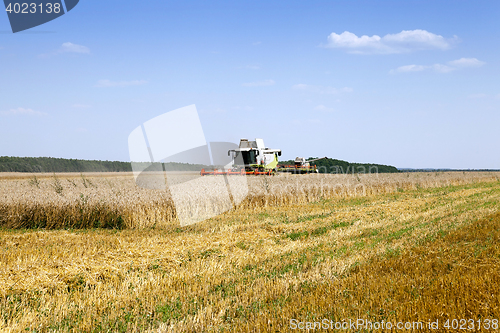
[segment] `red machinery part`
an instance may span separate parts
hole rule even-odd
[[[200,173],[201,176],[210,175],[270,175],[268,176],[273,175],[273,171],[272,170],[264,171],[246,171],[243,169],[240,171],[229,171],[231,170],[225,171],[214,170],[212,171],[207,171],[203,168]]]
[[[215,170],[211,171],[207,171],[204,169],[202,169],[200,173],[201,176],[210,175],[245,175],[245,171],[243,169],[240,171],[230,171],[232,170],[224,171]]]

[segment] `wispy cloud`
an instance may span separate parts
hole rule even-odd
[[[141,80],[123,81],[113,81],[105,79],[106,80],[99,80],[97,84],[96,83],[96,87],[119,87],[136,86],[143,85],[149,83],[145,80]]]
[[[448,64],[452,66],[459,67],[480,67],[486,64],[485,62],[481,61],[476,58],[462,58],[460,59],[448,62]]]
[[[85,54],[89,54],[91,53],[89,48],[85,46],[76,44],[70,42],[66,42],[61,45],[60,48],[50,53],[41,54],[37,57],[43,58],[47,58],[58,55],[59,54],[70,53]]]
[[[416,65],[412,64],[414,65],[410,65],[402,66],[397,68],[396,71],[401,73],[408,72],[416,72],[425,70],[427,67],[428,66]]]
[[[292,89],[296,90],[300,90],[310,92],[322,94],[330,94],[332,95],[342,93],[349,93],[353,91],[353,89],[349,87],[345,87],[340,89],[328,86],[313,85],[303,84],[297,84],[292,86]]]
[[[434,49],[445,50],[450,48],[459,41],[457,36],[447,39],[440,35],[429,32],[425,30],[418,29],[416,30],[403,30],[402,32],[394,34],[388,34],[382,37],[376,35],[370,36],[364,35],[359,37],[355,34],[348,31],[338,34],[333,32],[328,37],[327,44],[322,46],[326,48],[337,48],[346,50],[350,53],[367,54],[375,53],[378,54],[384,54],[405,53],[419,50],[430,49]]]
[[[334,109],[329,107],[327,107],[323,105],[319,105],[314,108],[314,109],[322,112],[334,112]]]
[[[435,71],[441,73],[446,73],[451,72],[457,69],[456,67],[452,67],[445,65],[439,64],[435,64],[429,67]]]
[[[426,65],[416,65],[416,64],[401,66],[397,68],[390,71],[391,74],[402,73],[419,72],[429,70],[441,73],[448,73],[460,69],[465,68],[480,67],[486,64],[486,63],[475,58],[461,58],[461,59],[450,61],[446,65],[442,64]]]
[[[19,107],[15,109],[11,109],[7,111],[0,111],[0,115],[9,116],[21,115],[38,116],[45,116],[48,114],[43,112],[32,110],[34,109],[26,108]]]
[[[90,49],[87,47],[82,45],[74,44],[70,42],[65,42],[67,43],[63,43],[59,50],[60,53],[75,53],[90,54]]]
[[[267,80],[254,82],[243,83],[242,85],[248,87],[265,86],[271,86],[275,84],[275,81],[271,79]]]
[[[252,45],[256,46],[261,44],[262,42],[261,41],[257,41],[257,42],[252,43]]]
[[[447,73],[457,69],[455,68],[440,64],[436,64],[428,66],[419,65],[411,64],[413,65],[409,65],[401,66],[397,68],[390,71],[391,74],[402,73],[420,72],[428,70],[431,70],[442,73]]]

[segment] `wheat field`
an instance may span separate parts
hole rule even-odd
[[[465,319],[500,319],[500,266],[499,227],[500,188],[499,173],[459,173],[455,172],[375,175],[286,175],[248,178],[249,196],[234,209],[200,223],[180,228],[168,191],[138,189],[129,174],[101,175],[83,174],[32,175],[8,174],[0,177],[0,330],[8,332],[291,332],[290,320],[315,322],[324,319],[339,321],[358,318],[391,321]]]
[[[43,228],[50,229],[73,228],[116,228],[121,229],[154,228],[170,228],[180,226],[176,216],[182,212],[177,211],[169,191],[145,189],[137,186],[131,174],[43,174],[39,175],[6,173],[0,176],[0,226],[11,228]],[[463,172],[437,172],[433,173],[377,174],[348,175],[342,174],[317,174],[301,175],[281,174],[272,177],[264,176],[245,177],[248,187],[248,194],[242,202],[237,205],[236,209],[258,208],[272,206],[281,207],[326,199],[368,196],[405,190],[463,184],[500,179],[500,173],[488,172],[467,173]],[[197,183],[198,188],[207,187],[210,195],[192,197],[196,190],[183,192],[178,199],[184,202],[186,207],[193,208],[201,214],[216,215],[231,208],[230,204],[223,197],[219,183],[224,180],[219,176],[206,176]],[[242,176],[229,176],[237,179]]]

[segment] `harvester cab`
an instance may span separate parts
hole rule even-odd
[[[297,167],[309,167],[310,165],[308,161],[306,161],[306,158],[302,157],[296,157],[295,162],[294,160],[294,165]]]

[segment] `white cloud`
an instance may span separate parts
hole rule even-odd
[[[67,43],[63,43],[59,50],[59,52],[64,53],[64,52],[73,53],[77,53],[90,54],[90,50],[88,47],[71,43],[69,42],[65,42]]]
[[[275,81],[270,79],[268,80],[261,81],[255,82],[244,83],[241,85],[248,87],[265,86],[270,86],[275,84]]]
[[[119,87],[136,86],[143,85],[149,83],[145,80],[141,80],[123,81],[100,80],[99,80],[97,84],[96,83],[96,87]]]
[[[460,59],[448,62],[449,65],[457,67],[480,67],[484,65],[486,63],[475,58],[462,58]]]
[[[408,65],[399,67],[394,71],[402,73],[407,72],[416,72],[425,70],[427,67],[428,66],[416,65],[412,64],[414,65]]]
[[[418,29],[414,30],[403,30],[402,32],[395,34],[389,34],[383,37],[383,41],[388,44],[410,44],[413,48],[418,49],[436,48],[437,49],[447,49],[451,47],[451,41],[447,41],[444,37],[432,33],[425,30]],[[452,39],[456,40],[457,36]]]
[[[339,89],[333,87],[325,86],[310,85],[304,84],[297,84],[292,86],[292,89],[305,91],[323,94],[330,94],[349,93],[353,91],[353,89],[349,87],[346,87]]]
[[[0,112],[1,115],[9,116],[10,115],[24,115],[39,116],[43,116],[47,115],[46,113],[38,111],[36,111],[32,109],[19,107],[20,108],[13,109],[7,110],[9,111],[4,111]]]
[[[435,71],[441,73],[447,73],[455,70],[458,68],[451,67],[446,65],[438,64],[434,64],[434,65],[430,67]]]
[[[314,109],[319,111],[326,112],[333,112],[334,110],[333,108],[327,107],[323,105],[319,105],[314,108]]]
[[[400,73],[420,72],[423,71],[428,70],[432,70],[441,73],[447,73],[456,70],[456,68],[455,68],[440,64],[436,64],[429,66],[417,65],[413,64],[411,65],[401,66],[397,68],[390,71],[391,74]]]
[[[328,36],[328,43],[323,47],[330,48],[335,48],[346,49],[349,53],[368,54],[373,53],[384,54],[403,53],[427,49],[436,49],[445,50],[451,48],[453,44],[459,40],[456,36],[450,39],[445,39],[443,36],[434,34],[425,30],[418,29],[416,30],[403,30],[402,32],[394,34],[388,34],[382,37],[376,35],[370,36],[364,35],[360,37],[353,33],[346,31],[340,34],[332,33]]]
[[[448,65],[438,64],[431,65],[429,66],[412,64],[412,65],[401,66],[397,68],[390,71],[391,74],[399,73],[418,72],[426,70],[432,70],[436,72],[443,73],[447,73],[463,68],[479,67],[484,65],[486,63],[475,58],[463,58],[448,62]]]
[[[40,54],[38,57],[43,58],[49,58],[53,56],[55,56],[62,53],[73,53],[86,54],[90,54],[90,50],[88,47],[81,45],[75,44],[68,42],[64,43],[63,43],[59,49],[51,53]]]

